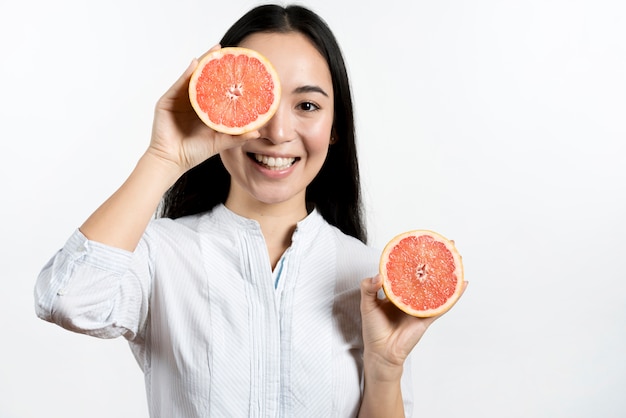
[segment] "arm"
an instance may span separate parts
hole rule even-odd
[[[123,333],[133,339],[147,314],[147,307],[150,289],[148,258],[145,248],[137,247],[164,193],[184,172],[224,149],[240,146],[248,139],[258,136],[258,131],[235,137],[215,132],[200,120],[191,106],[188,95],[189,78],[198,63],[195,59],[183,74],[161,98],[156,105],[150,145],[128,178],[119,189],[90,216],[64,246],[41,271],[35,287],[36,312],[38,316],[72,330],[110,338]]]
[[[396,418],[405,417],[403,399],[401,389],[401,379],[405,360],[428,328],[438,317],[424,318],[417,318],[406,314],[394,306],[390,301],[378,299],[377,294],[383,285],[379,275],[371,279],[363,280],[361,284],[361,312],[363,327],[364,353],[364,389],[363,398],[358,418]]]
[[[168,166],[150,153],[146,152],[141,158],[132,173],[120,188],[93,213],[79,229],[88,239],[129,251],[134,251],[143,233],[154,213],[162,196],[178,177],[176,168]]]
[[[225,149],[242,145],[246,141],[259,135],[257,131],[235,137],[213,131],[198,118],[190,103],[188,95],[188,85],[191,75],[198,63],[195,59],[183,74],[161,98],[156,105],[150,145],[129,177],[119,189],[85,221],[80,230],[88,239],[130,251],[134,250],[154,213],[163,195],[183,173],[214,155]]]
[[[387,418],[405,418],[404,406],[401,388],[402,367],[400,367],[379,363],[380,359],[377,359],[370,356],[370,358],[364,358],[364,389],[363,398],[359,412],[359,418],[376,418],[374,417]]]

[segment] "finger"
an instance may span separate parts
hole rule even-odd
[[[228,149],[237,148],[242,146],[249,141],[256,139],[260,137],[259,131],[253,131],[249,132],[239,135],[232,135],[211,130],[214,132],[215,144],[214,152],[218,153]]]
[[[361,308],[362,312],[368,312],[378,307],[378,293],[382,286],[382,279],[378,273],[374,277],[362,280],[361,283]]]
[[[198,65],[198,61],[194,58],[184,72],[168,90],[161,97],[157,103],[156,108],[157,110],[161,109],[168,110],[190,110],[191,108],[188,91],[189,81],[193,72]]]
[[[201,59],[209,53],[221,49],[221,44],[216,44],[199,58],[200,59],[194,58],[185,71],[178,79],[168,90],[162,98],[169,99],[177,98],[183,90],[187,91],[190,79],[194,71],[197,67]]]
[[[218,50],[221,49],[221,45],[219,44],[217,44],[212,47],[206,52],[200,56],[199,61],[203,59],[204,57],[210,53]]]
[[[378,292],[382,287],[382,279],[379,273],[373,277],[363,280],[361,284],[362,289],[367,293],[365,294],[376,296]]]
[[[184,72],[170,88],[165,96],[177,96],[177,93],[183,89],[187,90],[188,88],[190,78],[196,68],[198,64],[198,60],[194,58],[190,63],[187,68]]]
[[[189,83],[190,78],[194,71],[197,67],[201,59],[208,54],[214,51],[221,49],[221,44],[216,44],[199,58],[194,58],[191,62],[188,67],[185,71],[174,84],[169,90],[168,93],[171,91],[179,91],[181,87],[187,88]]]
[[[257,130],[249,132],[248,132],[238,136],[238,138],[239,138],[246,141],[259,138],[261,136],[259,131]]]

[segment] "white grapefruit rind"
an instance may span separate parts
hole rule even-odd
[[[189,98],[192,106],[202,121],[213,130],[231,135],[239,135],[259,129],[269,121],[273,116],[278,108],[281,94],[281,88],[277,71],[266,57],[254,50],[241,47],[227,47],[208,53],[201,58],[189,81]],[[243,55],[256,58],[263,63],[267,71],[271,74],[274,84],[274,100],[266,113],[259,115],[256,120],[242,127],[232,127],[216,123],[210,120],[204,111],[202,111],[197,101],[197,88],[198,79],[203,69],[208,62],[232,54],[236,56]]]
[[[417,317],[431,317],[441,315],[451,309],[462,294],[464,283],[464,273],[463,269],[462,258],[455,246],[453,241],[448,239],[440,234],[430,230],[413,230],[398,235],[391,240],[385,247],[382,252],[379,269],[383,284],[383,289],[388,299],[401,310],[410,315]],[[401,301],[400,297],[396,296],[392,291],[390,283],[386,275],[386,267],[391,249],[406,237],[427,235],[444,244],[451,253],[455,263],[456,268],[454,272],[458,278],[458,280],[453,294],[446,302],[436,309],[424,310],[416,310]]]

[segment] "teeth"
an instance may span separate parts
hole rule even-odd
[[[259,154],[255,154],[254,156],[256,160],[269,168],[274,170],[278,170],[287,168],[295,162],[296,158],[292,158],[272,157],[264,155]]]

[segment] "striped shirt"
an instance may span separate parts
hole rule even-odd
[[[136,250],[129,252],[88,240],[77,230],[62,248],[44,267],[35,286],[36,313],[39,317],[74,331],[102,338],[125,337],[144,373],[150,416],[167,418],[222,417],[352,417],[357,415],[362,392],[363,369],[359,303],[361,280],[376,274],[379,252],[344,234],[329,224],[315,210],[297,225],[290,247],[272,272],[264,239],[258,222],[238,216],[221,204],[210,212],[178,219],[158,219],[151,222]],[[411,417],[409,373],[403,379],[406,414]]]

